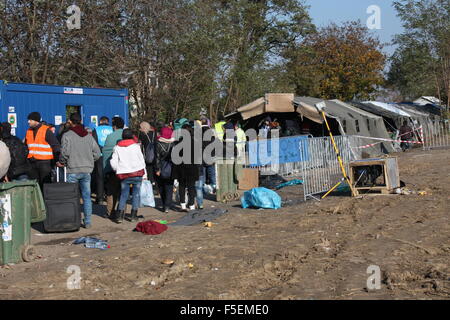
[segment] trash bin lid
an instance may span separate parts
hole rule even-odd
[[[46,210],[45,205],[41,191],[39,186],[36,180],[29,180],[21,182],[16,182],[0,183],[0,194],[10,192],[15,189],[27,187],[32,191],[27,195],[31,198],[25,200],[31,207],[29,208],[31,217],[30,216],[31,223],[43,222],[46,218]],[[26,193],[24,193],[22,197],[25,197]]]

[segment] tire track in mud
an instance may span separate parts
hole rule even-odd
[[[395,241],[391,241],[383,235],[385,234],[396,233],[408,228],[407,224],[416,223],[424,223],[423,220],[432,223],[434,217],[415,212],[413,208],[411,214],[401,216],[403,220],[400,224],[394,220],[399,219],[396,209],[400,211],[401,207],[412,203],[412,207],[416,206],[420,208],[423,203],[422,199],[395,196],[390,198],[386,197],[385,203],[378,204],[377,207],[370,207],[371,213],[363,218],[361,225],[356,221],[348,231],[355,234],[343,247],[338,256],[350,256],[358,252],[362,256],[354,261],[365,264],[359,267],[346,264],[335,269],[335,272],[342,274],[343,279],[335,282],[337,287],[335,298],[347,298],[355,294],[366,295],[367,289],[363,287],[368,276],[365,272],[369,264],[379,265],[385,267],[385,271],[383,272],[384,282],[389,276],[389,268],[393,265],[407,270],[409,266],[403,265],[401,257],[389,256],[389,249],[394,254],[401,246]],[[384,288],[383,290],[370,295],[385,298],[390,297],[392,293]],[[426,242],[432,233],[421,237],[421,241]],[[358,244],[366,237],[366,243],[363,248]],[[424,233],[423,228],[418,228],[418,232]],[[442,204],[438,203],[435,207],[442,208]],[[411,230],[406,230],[409,231],[406,236],[411,235]],[[364,247],[369,248],[369,250],[364,250]],[[386,259],[386,266],[383,265]],[[412,252],[418,248],[413,248]],[[412,269],[417,268],[412,265]],[[350,291],[346,293],[346,289]],[[412,235],[414,238],[414,231]]]

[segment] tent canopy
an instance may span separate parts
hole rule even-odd
[[[241,114],[243,121],[259,115],[272,112],[281,113],[295,112],[295,108],[293,104],[294,94],[286,94],[281,93],[277,94],[266,94],[264,98],[260,98],[252,102],[237,109],[237,112]],[[230,117],[236,113],[226,115],[226,118]]]
[[[297,107],[297,112],[303,116],[319,124],[323,124],[323,119],[315,105],[316,104],[324,101],[324,100],[316,98],[308,97],[295,97],[294,102],[294,103]]]
[[[324,100],[319,98],[294,96],[294,94],[266,94],[264,98],[260,98],[238,109],[237,112],[227,115],[227,119],[239,113],[244,121],[268,113],[291,114],[296,113],[306,118],[319,125],[323,125],[323,118],[316,107],[318,103],[325,103],[324,111],[327,117],[336,120],[336,126],[335,130],[343,134],[390,139],[390,136],[383,119],[381,115],[397,119],[401,117],[411,117],[408,113],[394,106],[376,102],[366,102],[363,106],[367,109],[361,109],[338,100]],[[395,149],[391,142],[384,142],[368,148],[364,149],[365,152],[375,156],[385,152],[394,152]],[[361,137],[361,143],[370,144],[375,141],[369,138],[365,139]],[[374,110],[378,115],[370,112],[370,110]]]
[[[352,106],[339,100],[327,101],[327,112],[335,114],[339,118],[345,129],[345,133],[351,135],[356,135],[368,137],[372,137],[390,139],[390,136],[386,128],[383,118]],[[384,143],[376,145],[372,147],[365,148],[364,151],[372,156],[377,156],[385,151],[390,152],[394,152],[396,151],[391,142],[384,142]],[[372,144],[376,141],[372,139],[361,139],[361,143],[366,144]],[[384,150],[380,148],[384,146]]]
[[[400,109],[393,104],[383,103],[385,102],[371,101],[364,101],[360,107],[369,112],[390,118],[397,119],[395,118],[404,117],[410,117],[412,116],[408,113]],[[363,107],[366,106],[366,108]]]

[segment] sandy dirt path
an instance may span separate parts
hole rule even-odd
[[[226,207],[230,212],[213,222],[212,229],[200,225],[189,227],[171,227],[161,235],[147,236],[132,231],[135,225],[129,222],[119,225],[99,216],[94,217],[92,229],[73,233],[48,235],[32,229],[33,243],[40,258],[32,262],[0,268],[0,300],[9,299],[450,299],[450,150],[423,151],[416,150],[399,155],[400,176],[410,190],[426,191],[427,195],[405,195],[365,196],[361,199],[333,195],[321,202],[311,201],[286,207],[278,211],[241,209],[237,203],[227,206],[207,201],[207,207]],[[69,244],[75,239],[87,235],[99,237],[110,242],[112,249],[102,251]],[[380,266],[382,278],[381,290],[367,291],[367,268],[371,265]],[[72,265],[79,266],[81,273],[81,290],[67,289],[67,268]],[[154,209],[140,209],[146,220],[157,219],[175,220],[184,214],[175,212],[166,215]],[[298,199],[301,191],[299,186],[284,188],[279,194],[285,199]],[[168,259],[173,260],[174,265],[166,265],[161,262]],[[103,208],[96,206],[94,211],[101,215]]]

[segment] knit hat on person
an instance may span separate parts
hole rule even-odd
[[[159,138],[163,138],[168,140],[172,139],[173,131],[173,130],[167,127],[163,127],[165,128],[162,128],[160,133],[158,137]]]
[[[41,117],[40,113],[36,112],[33,112],[28,115],[28,120],[33,120],[37,122],[40,122],[41,121]]]

